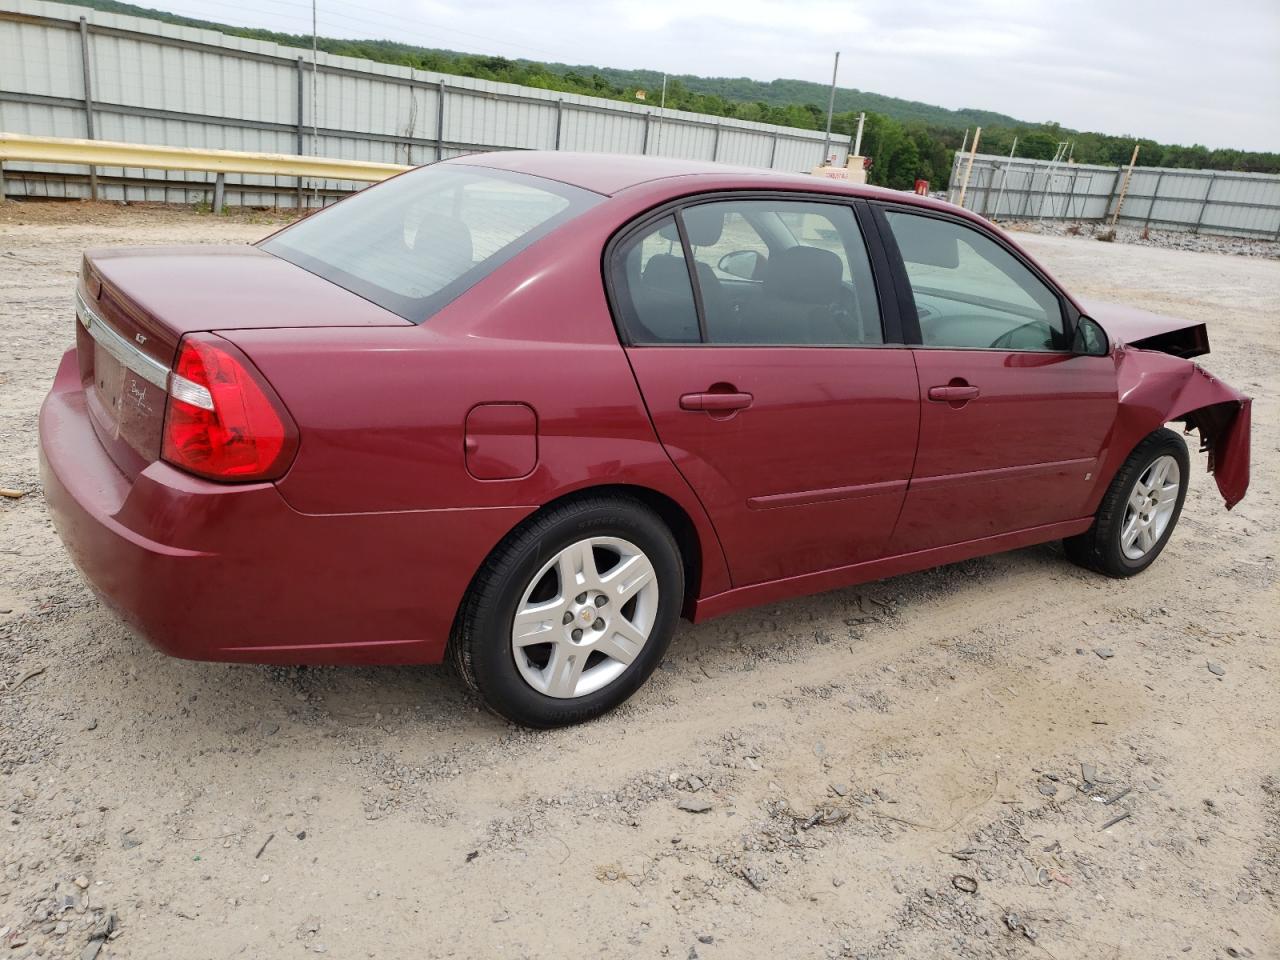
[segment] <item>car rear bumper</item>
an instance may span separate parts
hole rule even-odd
[[[45,497],[56,528],[73,559],[97,594],[151,643],[167,654],[190,659],[288,664],[402,664],[441,661],[453,619],[472,575],[494,546],[532,507],[311,515],[292,510],[272,484],[225,485],[194,478],[159,461],[151,464],[132,480],[118,470],[98,440],[89,419],[74,350],[64,357],[40,415],[40,460]]]

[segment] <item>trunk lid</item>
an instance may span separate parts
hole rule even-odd
[[[77,292],[77,354],[90,417],[99,438],[117,466],[131,478],[160,456],[168,375],[182,337],[187,333],[242,329],[332,326],[404,326],[410,322],[298,267],[251,246],[207,246],[119,248],[86,251]]]

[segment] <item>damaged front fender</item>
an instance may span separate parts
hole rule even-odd
[[[1208,467],[1229,510],[1244,498],[1249,482],[1251,400],[1190,361],[1163,353],[1121,345],[1115,349],[1119,408],[1114,435],[1107,456],[1109,469],[1102,473],[1109,481],[1132,449],[1146,436],[1168,422],[1183,422],[1188,430],[1199,431],[1202,451],[1208,452]]]

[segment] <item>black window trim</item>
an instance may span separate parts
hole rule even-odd
[[[624,347],[645,348],[697,347],[702,348],[797,349],[899,349],[911,346],[904,334],[892,259],[882,247],[882,236],[864,198],[800,190],[746,188],[713,191],[672,198],[634,217],[616,229],[604,245],[602,256],[602,273],[609,308],[619,340]],[[683,221],[682,211],[693,206],[735,200],[769,200],[821,203],[850,208],[870,262],[881,323],[883,343],[808,344],[732,344],[707,342],[705,314],[694,260]],[[622,258],[615,255],[618,247],[666,216],[671,216],[675,219],[690,280],[701,338],[699,342],[652,342],[634,340],[623,319],[618,290],[626,288]]]
[[[692,245],[689,239],[683,215],[684,207],[678,207],[673,212],[673,218],[682,249],[682,255],[691,286],[699,335],[699,343],[705,345],[708,341],[704,302],[700,284],[697,275],[696,264],[692,255]]]
[[[972,351],[1064,355],[1074,355],[1071,347],[1080,315],[1063,290],[1020,250],[999,232],[947,211],[890,201],[875,200],[866,202],[879,231],[881,243],[886,251],[897,297],[902,306],[901,315],[906,342],[914,349]],[[1043,350],[991,347],[971,347],[923,344],[913,292],[902,255],[886,215],[887,211],[922,216],[969,228],[994,242],[1043,283],[1058,301],[1064,326],[1064,337],[1068,347],[1063,349]]]

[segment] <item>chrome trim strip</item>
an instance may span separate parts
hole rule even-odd
[[[76,314],[79,321],[94,340],[135,375],[167,392],[170,372],[169,368],[140,351],[106,323],[85,301],[79,290],[76,290]]]

